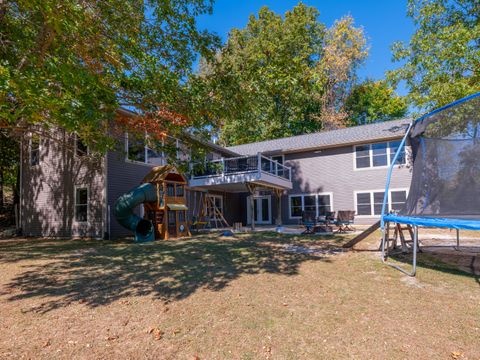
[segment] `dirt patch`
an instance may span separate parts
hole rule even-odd
[[[376,253],[335,251],[346,239],[340,236],[326,237],[290,236],[271,233],[237,235],[229,240],[210,234],[183,240],[137,245],[126,242],[26,240],[4,241],[0,245],[0,358],[71,359],[155,359],[244,359],[385,358],[393,359],[416,358],[451,359],[453,355],[466,359],[478,359],[480,355],[480,287],[475,277],[436,263],[436,267],[419,265],[418,276],[415,280],[407,279],[399,272],[381,264]],[[287,248],[301,250],[288,253]]]

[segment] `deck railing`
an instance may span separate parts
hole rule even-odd
[[[210,161],[203,164],[199,164],[192,166],[191,175],[192,180],[193,179],[238,174],[255,172],[259,173],[263,172],[275,176],[291,181],[291,168],[267,157],[266,157],[259,153],[259,154],[252,156],[246,156],[231,158],[224,158]]]

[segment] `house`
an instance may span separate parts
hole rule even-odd
[[[218,209],[229,223],[258,224],[299,224],[302,211],[312,211],[319,215],[327,211],[356,210],[356,223],[370,224],[379,218],[388,167],[410,120],[398,120],[235,146],[225,148],[211,143],[204,143],[209,152],[205,166],[198,170],[193,163],[188,178],[187,200],[190,219],[198,214],[203,198],[208,197],[210,203]],[[111,238],[132,235],[113,218],[113,206],[118,197],[138,185],[153,166],[166,164],[165,154],[159,153],[137,140],[129,140],[128,133],[121,137],[118,151],[109,151],[105,156],[91,156],[81,141],[59,129],[55,134],[66,141],[57,142],[49,138],[27,137],[21,144],[20,226],[25,236],[34,236]],[[389,209],[398,209],[405,202],[411,175],[404,153],[394,171],[389,198]],[[189,160],[188,145],[172,139],[176,144],[178,157]],[[136,116],[127,110],[120,109],[121,116]],[[65,144],[71,144],[70,151]],[[143,209],[136,209],[141,214]]]

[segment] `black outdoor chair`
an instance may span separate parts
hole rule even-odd
[[[345,233],[349,231],[355,231],[355,228],[351,225],[354,223],[355,211],[347,210],[349,211],[338,211],[336,221],[335,219],[335,224],[338,228],[336,232],[337,233]]]

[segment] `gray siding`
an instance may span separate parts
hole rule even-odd
[[[41,139],[40,150],[40,163],[34,166],[30,165],[29,141],[27,137],[21,144],[22,156],[21,203],[21,224],[23,232],[26,236],[59,237],[87,237],[102,238],[104,230],[104,173],[103,160],[89,157],[78,157],[73,154],[74,142],[63,130],[51,131],[51,137],[58,138],[61,142],[49,139]],[[77,223],[74,219],[74,202],[75,186],[87,187],[89,192],[88,223]]]
[[[110,222],[109,231],[112,238],[131,236],[132,232],[121,226],[116,220],[113,214],[114,205],[118,197],[131,190],[135,187],[140,185],[142,180],[150,171],[155,166],[125,160],[125,153],[122,151],[115,152],[111,151],[107,153],[107,200]],[[140,208],[136,208],[136,213],[140,216]]]
[[[388,168],[375,168],[354,170],[354,146],[348,146],[337,148],[327,149],[317,152],[310,152],[286,154],[285,159],[286,165],[292,167],[292,176],[293,188],[282,198],[282,217],[285,224],[299,224],[299,219],[289,219],[289,202],[288,195],[297,194],[332,193],[333,210],[355,210],[355,191],[381,190],[385,188]],[[411,178],[410,167],[402,166],[394,170],[390,188],[404,189],[409,187]],[[356,223],[367,224],[374,222],[379,217],[360,217],[356,216]]]

